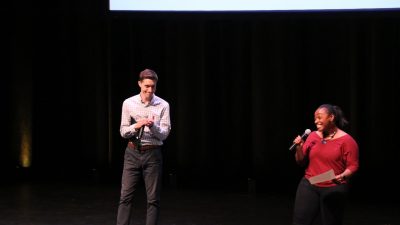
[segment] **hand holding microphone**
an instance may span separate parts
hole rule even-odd
[[[301,143],[301,141],[305,139],[311,132],[311,130],[310,129],[306,129],[304,133],[300,136],[297,137],[294,141],[294,143],[290,146],[289,150],[292,151],[297,145]]]
[[[154,116],[150,117],[152,118],[146,118],[148,117],[139,120],[137,124],[138,125],[141,127],[136,129],[138,130],[137,139],[139,139],[139,141],[142,137],[144,132],[145,126],[150,127],[152,127],[154,124]]]
[[[146,124],[147,124],[147,119],[140,119],[135,126],[135,127],[139,127],[134,129],[137,131],[136,140],[138,140],[140,141],[141,137],[142,138]]]

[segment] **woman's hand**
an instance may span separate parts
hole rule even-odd
[[[303,143],[304,145],[304,140],[302,139],[300,135],[299,135],[294,139],[293,143],[297,145],[297,148],[302,147]]]

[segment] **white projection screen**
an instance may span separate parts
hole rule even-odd
[[[344,10],[381,10],[400,9],[400,0],[109,0],[109,9],[112,11],[157,11],[198,12],[204,11],[207,12],[230,11],[234,12],[241,11],[297,11]]]

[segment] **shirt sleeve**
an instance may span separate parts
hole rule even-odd
[[[316,136],[317,138],[315,131],[311,133],[307,138],[303,145],[302,150],[304,155],[307,156],[312,147],[316,144]]]
[[[353,174],[354,173],[358,170],[359,166],[359,150],[358,145],[353,138],[350,138],[349,141],[346,142],[344,146],[344,159],[346,164],[346,168],[350,170]]]
[[[160,121],[159,125],[155,124],[150,128],[150,129],[154,136],[156,136],[159,140],[163,141],[167,138],[169,134],[171,129],[170,114],[170,108],[168,103],[165,103],[165,107],[164,107],[162,112],[160,116]]]
[[[131,124],[133,119],[130,115],[129,105],[127,101],[125,100],[122,107],[122,111],[120,129],[120,133],[123,138],[129,138],[133,136],[137,133],[134,127],[135,123]]]

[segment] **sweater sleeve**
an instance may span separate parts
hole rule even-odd
[[[353,138],[349,138],[344,147],[344,159],[346,164],[346,168],[350,170],[352,173],[353,174],[358,170],[359,166],[359,150],[358,145],[354,139]]]

